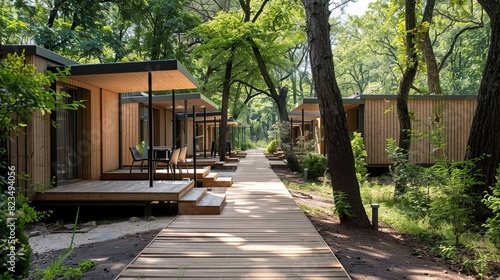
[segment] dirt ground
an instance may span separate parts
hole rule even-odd
[[[380,279],[408,279],[412,280],[431,279],[475,279],[460,273],[460,266],[436,259],[429,255],[426,247],[413,238],[401,234],[383,225],[379,225],[379,231],[340,225],[338,219],[328,215],[321,217],[314,217],[308,216],[314,226],[353,279],[371,280]],[[70,265],[75,265],[82,260],[97,260],[97,265],[85,274],[82,279],[103,280],[114,279],[157,234],[159,230],[126,236],[115,240],[92,244],[76,248],[65,264]],[[297,204],[306,204],[312,207],[325,209],[327,211],[332,208],[332,203],[312,193],[307,193],[290,190]],[[55,259],[63,252],[57,251],[33,256],[33,267],[47,267],[51,259]],[[274,170],[279,177],[300,183],[304,179],[287,170]]]

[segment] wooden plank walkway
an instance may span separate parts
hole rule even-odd
[[[133,279],[351,279],[326,244],[293,200],[290,194],[271,169],[261,150],[255,150],[248,153],[247,157],[241,161],[235,174],[233,186],[227,190],[227,204],[220,216],[179,216],[154,239],[128,266],[116,279],[124,280]]]

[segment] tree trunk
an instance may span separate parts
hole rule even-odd
[[[477,194],[482,196],[489,186],[494,185],[496,172],[500,162],[500,3],[496,0],[478,0],[478,1],[490,18],[491,31],[490,44],[487,58],[478,94],[478,101],[468,141],[469,150],[467,154],[467,159],[475,159],[484,156],[477,164],[478,168],[484,176],[482,179],[484,185],[475,186],[474,189]]]
[[[399,141],[398,146],[408,158],[408,154],[411,144],[411,121],[408,106],[408,98],[410,90],[417,72],[417,56],[415,48],[415,42],[414,42],[416,30],[415,5],[416,5],[415,0],[405,0],[405,26],[406,34],[405,38],[406,56],[406,67],[404,70],[402,78],[400,82],[397,97],[397,112],[400,128]],[[404,183],[398,183],[395,187],[395,193],[404,193]]]
[[[429,30],[430,26],[432,22],[433,13],[435,5],[435,0],[427,0],[425,8],[422,23],[429,23],[429,28],[426,28],[425,31],[420,33],[420,43],[423,55],[423,58],[426,65],[427,73],[427,82],[428,92],[431,94],[441,94],[441,90],[440,81],[439,71],[435,55],[433,51],[432,43],[429,34]]]
[[[274,100],[277,106],[281,122],[285,122],[289,121],[287,106],[286,108],[287,102],[286,102],[288,91],[288,87],[283,87],[279,89],[279,94],[276,87],[267,69],[263,58],[260,52],[260,50],[252,40],[250,40],[252,47],[253,52],[261,74],[265,82],[268,87],[270,93],[270,97]],[[283,144],[290,143],[291,139],[289,133],[284,133],[286,134],[281,134],[281,140]]]
[[[219,130],[219,140],[218,138],[219,146],[219,161],[225,161],[226,151],[226,141],[228,117],[229,98],[231,85],[232,73],[232,69],[234,54],[235,46],[230,51],[230,56],[226,64],[225,75],[223,85],[222,101],[221,110],[221,118]]]
[[[354,165],[354,159],[347,126],[347,120],[342,101],[342,97],[335,78],[333,58],[331,49],[328,1],[318,0],[303,0],[305,8],[307,22],[306,26],[311,62],[312,73],[319,102],[321,117],[324,122],[328,161],[332,182],[332,187],[335,192],[343,192],[347,197],[347,203],[351,208],[353,216],[341,215],[340,220],[342,224],[351,223],[364,227],[369,227],[370,223],[363,206]]]

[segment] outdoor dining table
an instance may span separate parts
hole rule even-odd
[[[170,158],[172,150],[172,147],[170,146],[154,146],[153,149],[153,157],[156,159],[165,159],[165,160]]]

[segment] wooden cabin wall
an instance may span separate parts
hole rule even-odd
[[[444,115],[441,119],[444,126],[445,127],[444,134],[447,138],[448,145],[446,149],[447,158],[452,161],[464,160],[468,141],[477,103],[477,99],[452,100],[447,100],[445,110],[443,113]]]
[[[120,168],[119,159],[119,142],[120,138],[119,131],[119,94],[103,90],[100,96],[100,101],[101,115],[102,140],[102,173],[116,170]]]
[[[68,77],[67,84],[80,88],[86,89],[90,91],[89,98],[85,103],[89,116],[89,122],[87,130],[84,134],[90,148],[89,155],[85,160],[85,164],[83,179],[99,180],[103,172],[114,170],[119,168],[119,113],[118,109],[119,105],[119,94],[74,80]]]
[[[9,165],[14,167],[18,176],[26,174],[28,178],[27,180],[16,178],[17,182],[16,186],[20,189],[19,193],[26,195],[31,201],[34,197],[36,188],[42,190],[50,186],[51,178],[50,147],[50,114],[43,114],[37,109],[28,125],[17,133],[11,134],[11,141],[8,142],[8,149]],[[34,65],[37,73],[41,73],[45,72],[47,66],[50,62],[38,56],[28,55],[25,62]],[[13,121],[17,122],[16,116],[13,116]]]
[[[433,121],[437,121],[433,108],[443,107],[443,112],[439,114],[439,121],[444,127],[443,133],[447,138],[447,145],[445,149],[446,156],[450,160],[459,160],[464,158],[469,133],[474,113],[476,100],[474,99],[441,99],[434,98],[430,99],[410,99],[408,103],[410,111],[414,113],[415,119],[412,123],[412,129],[424,133],[430,131],[433,126]],[[368,154],[367,161],[367,165],[386,165],[390,164],[385,150],[388,137],[398,141],[399,137],[399,124],[396,111],[396,99],[387,100],[367,99],[365,102],[365,146]],[[440,155],[432,152],[433,149],[427,137],[412,143],[410,150],[411,154],[410,159],[413,162],[419,164],[430,164],[434,162],[434,158]]]
[[[350,135],[352,135],[353,132],[358,130],[358,112],[356,108],[352,108],[354,109],[350,109],[346,110],[347,120],[348,130]]]
[[[121,117],[122,129],[121,138],[122,136],[122,145],[121,149],[122,157],[122,166],[131,166],[133,158],[130,151],[128,147],[135,146],[139,143],[140,137],[139,125],[140,113],[140,107],[139,103],[123,103],[121,106],[122,113]]]

